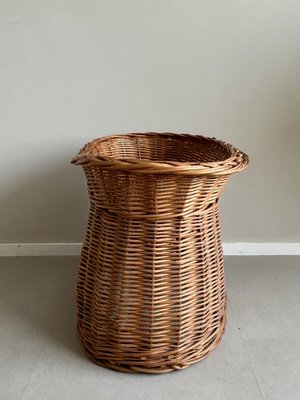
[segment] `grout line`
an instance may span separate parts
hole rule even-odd
[[[246,352],[249,363],[250,366],[256,381],[256,383],[262,398],[262,400],[265,400],[265,397],[260,386],[259,381],[256,375],[255,370],[253,366],[249,356],[248,355],[247,350]]]
[[[20,400],[23,400],[25,393],[27,390],[31,382],[34,372],[36,369],[38,363],[41,358],[42,353],[44,349],[44,346],[42,346],[33,367],[32,368],[30,376],[23,390],[23,392],[20,398]]]
[[[261,395],[261,400],[265,400],[265,398],[264,394],[262,390],[254,368],[247,350],[245,346],[245,342],[246,340],[243,336],[241,331],[238,326],[233,315],[231,315],[231,317],[232,321],[235,326],[238,333],[242,341],[242,345],[246,356],[250,367],[256,382],[256,384]],[[233,314],[232,312],[231,314]]]

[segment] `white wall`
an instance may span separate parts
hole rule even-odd
[[[288,0],[184,0],[80,0],[28,1],[0,0],[1,84],[0,228],[0,243],[27,242],[76,242],[82,240],[87,216],[87,196],[82,171],[69,164],[70,159],[84,143],[96,137],[117,132],[144,131],[166,131],[202,133],[229,141],[249,153],[252,163],[248,170],[232,178],[222,197],[223,241],[280,242],[300,242],[299,222],[300,118],[300,2]]]

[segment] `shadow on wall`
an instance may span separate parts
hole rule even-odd
[[[27,160],[28,167],[26,168],[20,163],[20,170],[6,177],[7,181],[2,189],[0,197],[0,223],[1,227],[0,236],[0,243],[25,243],[40,242],[44,243],[51,242],[55,243],[82,242],[87,219],[88,207],[88,197],[82,170],[71,165],[70,160],[73,155],[63,154],[53,160],[47,160],[47,162],[34,163],[34,161]]]

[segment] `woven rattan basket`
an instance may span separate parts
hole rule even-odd
[[[249,162],[247,155],[231,145],[215,139],[184,134],[159,133],[145,133],[109,136],[92,141],[83,147],[72,163],[83,166],[87,181],[90,200],[90,210],[86,237],[82,250],[77,285],[78,332],[85,352],[97,364],[122,371],[156,373],[165,372],[184,368],[206,357],[218,344],[224,330],[226,318],[226,298],[224,284],[223,257],[220,235],[218,204],[219,196],[231,174],[243,170]]]

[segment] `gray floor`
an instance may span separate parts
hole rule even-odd
[[[1,298],[0,337],[0,399],[7,400],[104,400],[167,399],[236,400],[257,399],[300,400],[300,257],[227,257],[225,261],[229,307],[227,328],[221,345],[204,361],[181,371],[160,375],[129,374],[119,373],[96,366],[83,355],[77,340],[75,326],[75,314],[74,277],[77,257],[0,258],[0,294]]]

